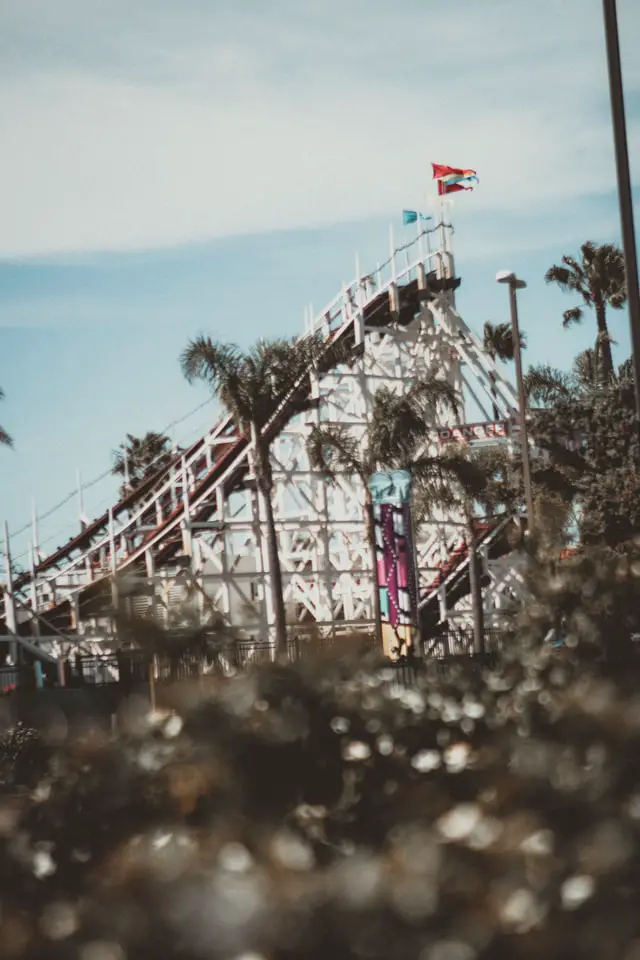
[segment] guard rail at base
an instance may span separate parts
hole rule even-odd
[[[173,657],[137,649],[97,656],[79,656],[61,663],[61,669],[54,674],[48,671],[43,677],[45,687],[60,686],[60,674],[64,673],[64,685],[71,687],[119,684],[128,687],[149,682],[150,675],[159,683],[215,676],[224,676],[255,664],[264,664],[275,661],[274,644],[267,642],[242,641],[212,649],[202,655],[199,651],[186,653]],[[425,656],[395,662],[383,660],[382,669],[389,667],[400,682],[409,682],[413,671],[418,670],[427,662],[468,661],[475,659],[472,633],[463,631],[450,631],[424,642]],[[362,641],[342,645],[340,640],[308,641],[298,638],[288,641],[283,660],[290,663],[302,662],[318,656],[335,654],[341,651],[358,657],[374,651],[373,641],[363,636]],[[25,664],[17,668],[0,668],[0,693],[8,693],[17,688],[37,688],[33,665]],[[488,631],[485,637],[485,654],[494,654],[503,649],[507,635],[498,631]]]

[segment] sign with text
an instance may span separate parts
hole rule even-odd
[[[482,422],[457,425],[438,429],[438,436],[440,443],[449,443],[453,442],[464,443],[495,440],[507,438],[515,431],[508,420],[490,422]]]

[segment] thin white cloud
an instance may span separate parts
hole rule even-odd
[[[500,0],[480,4],[462,0],[444,18],[441,3],[412,1],[398,9],[376,0],[322,3],[220,4],[191,0],[181,3],[80,0],[6,0],[0,12],[4,84],[0,91],[0,123],[4,132],[0,163],[0,256],[13,257],[73,251],[153,248],[226,235],[374,217],[422,199],[429,185],[429,160],[477,167],[482,184],[469,201],[482,213],[527,212],[605,191],[614,184],[599,0],[539,0],[533,5]],[[624,40],[640,30],[640,10],[629,0],[620,4]],[[630,91],[640,89],[640,68],[633,59],[624,78]],[[635,125],[632,144],[640,144]]]

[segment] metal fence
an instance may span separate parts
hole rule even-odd
[[[451,628],[445,631],[441,631],[422,641],[422,654],[425,660],[477,655],[478,654],[494,654],[502,652],[508,642],[509,635],[505,630],[489,629],[484,632],[481,650],[475,650],[475,638],[472,630]]]
[[[20,670],[16,667],[0,667],[0,694],[8,693],[19,686],[21,681]]]
[[[129,687],[148,683],[152,677],[157,682],[172,682],[215,675],[224,676],[247,668],[254,664],[267,664],[276,660],[274,643],[262,641],[241,641],[234,644],[203,651],[182,651],[173,655],[137,649],[124,650],[99,656],[78,656],[61,664],[57,677],[50,675],[43,679],[47,687],[63,681],[66,687],[118,685]],[[454,661],[480,659],[474,655],[473,635],[469,631],[449,630],[425,640],[422,645],[422,656],[401,659],[396,662],[384,661],[393,672],[394,682],[406,687],[414,684],[417,674],[428,661],[444,664]],[[337,638],[311,639],[296,637],[287,642],[284,660],[290,663],[301,662],[330,650],[343,651],[347,649]],[[33,666],[23,665],[18,668],[0,668],[0,694],[19,687],[34,688],[36,683]],[[485,633],[484,654],[491,655],[503,649],[506,635],[496,630]],[[372,647],[364,640],[364,651]]]

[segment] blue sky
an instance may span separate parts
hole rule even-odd
[[[4,134],[0,162],[0,383],[5,391],[0,421],[16,438],[15,452],[0,451],[2,511],[14,531],[28,522],[32,495],[43,514],[74,489],[76,468],[89,480],[107,470],[111,451],[128,432],[162,429],[206,401],[206,391],[183,383],[176,359],[188,338],[202,330],[246,345],[259,336],[299,333],[308,302],[319,308],[353,275],[356,249],[365,270],[387,255],[389,220],[401,240],[401,208],[425,205],[431,193],[430,161],[476,167],[482,180],[477,190],[452,203],[457,266],[463,281],[458,304],[467,321],[479,331],[485,319],[506,320],[506,294],[493,281],[498,268],[516,268],[530,283],[521,297],[522,324],[529,335],[528,361],[564,365],[593,338],[590,326],[564,334],[559,316],[570,303],[543,283],[544,269],[585,240],[619,239],[600,0],[537,0],[533,5],[504,0],[458,0],[455,18],[434,0],[407,0],[400,9],[381,0],[236,2],[129,0],[5,0],[0,9],[0,120]],[[635,0],[619,0],[634,183],[640,179],[640,63],[634,55],[640,35],[640,11]],[[41,538],[55,547],[78,529],[73,500],[41,524]],[[206,405],[173,428],[176,442],[194,439],[214,415],[214,405]],[[106,479],[86,492],[86,511],[93,516],[111,499],[114,484]],[[627,354],[626,317],[611,319],[620,360]],[[29,542],[23,534],[15,539],[19,555]]]

